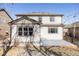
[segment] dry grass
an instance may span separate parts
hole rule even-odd
[[[65,36],[64,39],[65,40],[69,42],[72,42],[73,39],[73,44],[77,45],[79,48],[79,39],[77,39],[67,36]]]
[[[53,52],[60,56],[79,56],[79,48],[75,48],[63,47],[58,46],[54,46],[50,48],[49,51]]]
[[[57,56],[79,56],[79,48],[75,48],[65,47],[55,46],[51,46],[53,47],[48,48],[50,47],[43,48],[42,47],[43,51],[44,51],[51,54],[55,54]],[[6,55],[9,56],[18,56],[16,55],[25,51],[25,48],[21,47],[14,47],[10,50],[9,51]],[[29,48],[34,49],[34,46],[33,48],[31,47]],[[47,48],[47,50],[45,49]],[[38,48],[38,47],[37,46],[37,48]],[[40,49],[39,48],[39,50],[40,50]]]
[[[24,48],[20,47],[14,47],[10,49],[6,55],[7,56],[18,56],[16,55],[24,51]]]
[[[3,42],[7,37],[2,35],[0,35],[0,46],[1,44],[0,49],[0,57],[3,53],[3,47],[1,47]]]
[[[72,47],[67,47],[67,46],[65,46],[63,47],[63,46],[51,46],[51,47],[48,46],[47,47],[42,47],[42,50],[40,51],[45,52],[50,54],[55,54],[56,56],[79,56],[79,48],[72,48]],[[25,50],[27,47],[19,47],[17,46],[17,47],[13,47],[8,51],[8,53],[6,54],[6,56],[17,56],[17,54],[20,54],[20,53],[25,52]],[[37,50],[31,44],[28,45],[29,48],[34,50]],[[39,50],[41,49],[37,45],[36,48],[38,48]],[[1,52],[2,50],[0,50]],[[2,53],[0,52],[0,53]],[[43,50],[43,51],[42,50]],[[26,51],[27,52],[27,51]],[[38,55],[38,54],[37,55]]]
[[[3,53],[3,50],[4,49],[0,48],[0,57]]]

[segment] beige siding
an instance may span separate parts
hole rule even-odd
[[[58,33],[48,33],[48,28],[50,27],[41,27],[41,37],[42,39],[53,40],[62,40],[63,38],[63,28],[61,27],[57,27],[58,29]],[[53,26],[52,28],[54,28]]]
[[[48,16],[49,17],[45,16],[47,17],[42,17],[42,23],[45,24],[61,24],[61,17],[59,16],[55,16],[55,21],[54,22],[50,22],[50,17]]]
[[[32,23],[32,22],[26,19],[23,19],[23,20],[16,22],[19,23]]]
[[[53,24],[51,25],[55,24],[58,25],[56,24],[61,24],[62,23],[61,16],[54,16],[55,17],[55,21],[54,22],[50,22],[50,18],[53,17],[53,16],[41,16],[42,23],[45,24]],[[37,21],[39,21],[39,16],[29,16],[29,18],[31,18]]]
[[[4,11],[0,11],[0,20],[2,21],[3,19],[3,23],[0,23],[0,35],[5,35],[7,31],[8,32],[10,33],[9,30],[10,29],[8,23],[9,21],[10,23],[11,19]]]
[[[44,27],[40,26],[39,28],[39,25],[34,26],[34,38],[32,39],[35,43],[36,42],[38,41],[37,45],[38,43],[39,45],[40,39],[45,40],[43,39],[48,40],[62,40],[63,38],[63,30],[62,26],[51,26],[54,25],[60,25],[61,23],[61,16],[55,16],[55,22],[50,22],[50,16],[42,16],[42,17],[41,21],[42,19],[42,24],[40,25],[52,25],[49,27],[57,27],[58,29],[58,33],[48,33],[48,30],[49,26],[42,26]],[[12,27],[12,39],[15,40],[16,39],[20,41],[21,42],[26,42],[30,41],[30,35],[29,37],[25,36],[27,37],[21,36],[17,36],[16,32],[17,32],[17,23],[26,23],[26,25],[27,27],[27,23],[32,23],[31,21],[28,21],[28,19],[23,19],[17,22],[16,23],[16,24],[13,24]],[[38,20],[39,22],[39,16],[29,16],[29,18],[31,18],[35,20]],[[33,25],[34,24],[32,24],[32,25]]]

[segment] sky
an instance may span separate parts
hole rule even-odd
[[[79,21],[79,4],[77,3],[10,3],[12,4],[8,3],[10,4],[6,3],[2,3],[2,5],[0,2],[0,8],[3,8],[7,10],[7,11],[14,20],[16,19],[16,16],[14,15],[19,14],[24,14],[34,12],[46,12],[54,14],[63,14],[64,16],[62,18],[62,23],[64,24],[68,24]]]

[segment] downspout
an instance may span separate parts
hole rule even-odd
[[[12,40],[11,35],[12,37],[12,24],[10,23],[8,23],[9,25],[10,30],[9,28],[10,32],[10,36],[9,47],[10,45]]]
[[[75,31],[76,25],[74,23],[74,26],[73,35],[75,39]]]
[[[41,42],[42,44],[41,39],[41,23],[39,26],[40,31],[39,29],[40,33],[39,31],[40,35],[39,33],[40,40],[39,45],[40,43],[40,51],[41,49]]]
[[[9,46],[11,44],[12,38],[11,39],[12,33],[12,25],[10,23],[10,37]]]
[[[42,18],[41,17],[43,16],[40,16],[39,19],[39,34],[40,40],[39,44],[40,46],[40,51],[41,49],[41,42],[42,44],[41,39],[41,24]]]
[[[74,41],[73,41],[75,37],[75,32],[76,24],[74,22],[73,27],[73,34],[72,43],[74,43]],[[76,16],[77,15],[73,16],[73,17],[76,22]]]
[[[72,43],[75,43],[73,41],[75,37],[75,31],[76,25],[74,23],[73,32],[73,36]]]

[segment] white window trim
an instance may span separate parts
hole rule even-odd
[[[18,26],[18,28],[16,29],[19,29],[19,27],[22,27],[22,36],[18,35],[18,32],[20,31],[17,31],[17,35],[20,37],[25,37],[30,36],[29,33],[29,28],[33,28],[34,27],[26,26]],[[24,31],[25,33],[24,28],[24,27],[28,27],[27,28],[28,35],[24,35]],[[31,32],[31,31],[30,30],[30,32]]]
[[[48,33],[51,34],[58,34],[58,27],[48,27],[48,31]],[[57,29],[57,32],[54,33],[50,32],[49,31],[50,30],[52,29]]]

